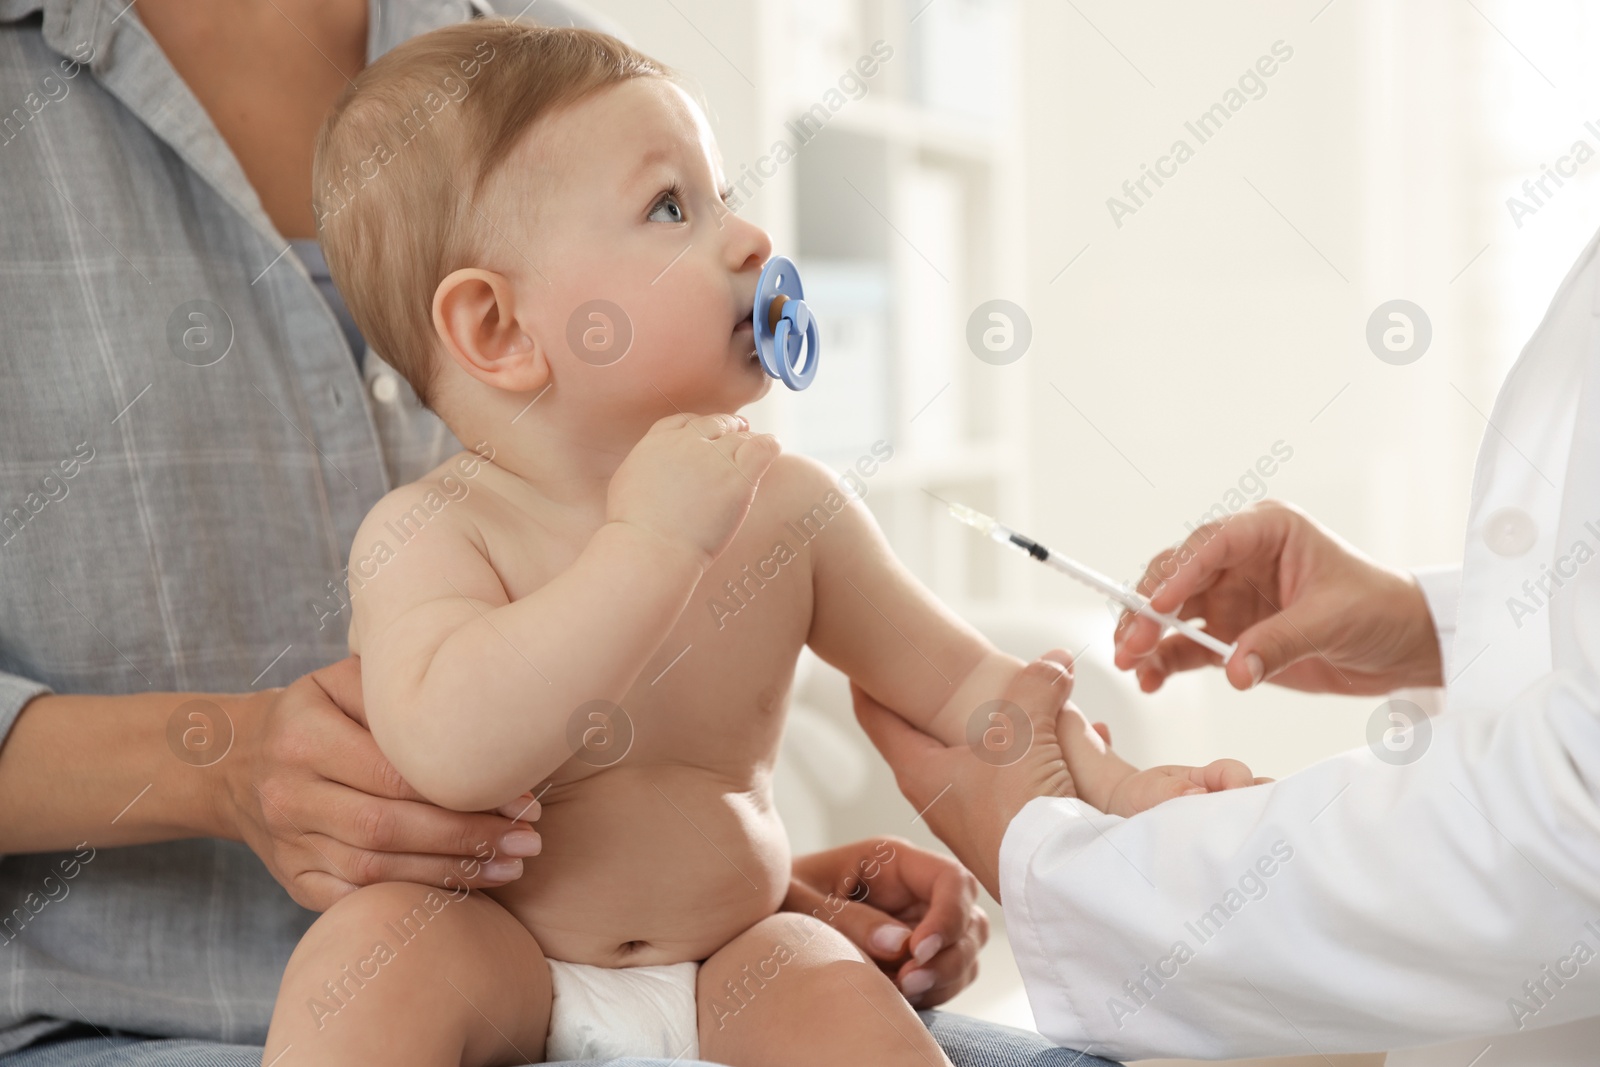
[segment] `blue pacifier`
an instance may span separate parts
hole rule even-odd
[[[762,368],[771,377],[781,379],[792,391],[806,388],[814,378],[820,353],[819,337],[816,322],[803,298],[804,292],[795,264],[785,256],[773,256],[764,267],[759,280],[753,308],[754,341]]]

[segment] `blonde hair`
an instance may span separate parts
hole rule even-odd
[[[611,85],[641,77],[674,78],[673,71],[608,34],[579,29],[531,26],[506,19],[479,19],[439,29],[404,42],[361,72],[337,101],[318,132],[313,165],[313,206],[321,245],[333,279],[368,345],[403,377],[425,405],[431,405],[436,348],[431,302],[438,282],[456,269],[475,265],[505,226],[477,204],[486,184],[529,128],[547,115]]]

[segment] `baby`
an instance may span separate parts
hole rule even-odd
[[[821,918],[779,911],[790,882],[791,853],[772,800],[772,773],[797,656],[804,644],[918,727],[950,744],[966,744],[969,719],[1022,669],[932,597],[892,555],[867,510],[831,471],[754,432],[737,412],[771,387],[754,354],[750,311],[769,236],[727,210],[721,163],[705,114],[660,65],[605,34],[482,20],[438,30],[402,45],[363,72],[324,124],[315,160],[317,211],[326,258],[365,338],[472,450],[383,498],[356,534],[350,652],[360,655],[368,723],[385,756],[429,800],[459,811],[535,808],[544,847],[517,881],[480,893],[393,882],[356,890],[317,919],[284,974],[264,1063],[504,1064],[641,1055],[743,1064],[948,1064],[909,1004],[879,967]],[[1095,805],[1130,812],[1195,788],[1174,770],[1138,771],[1103,749],[1072,770],[1081,795]]]

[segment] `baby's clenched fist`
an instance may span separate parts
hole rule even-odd
[[[608,495],[607,520],[631,524],[689,552],[705,569],[729,546],[749,511],[759,481],[782,450],[778,440],[770,434],[752,434],[744,417],[725,413],[703,416],[675,414],[658,420],[631,451],[613,476]]]

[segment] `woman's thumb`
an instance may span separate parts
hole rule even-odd
[[[1299,623],[1286,611],[1281,611],[1245,630],[1238,638],[1236,651],[1225,664],[1225,673],[1231,685],[1240,690],[1250,689],[1302,659],[1316,653],[1316,648],[1306,633],[1307,623]]]

